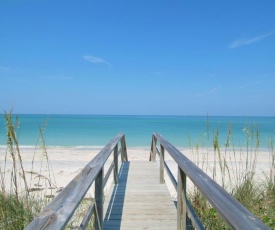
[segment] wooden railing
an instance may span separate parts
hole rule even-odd
[[[91,205],[83,219],[82,223],[80,224],[79,229],[85,229],[89,222],[93,213],[97,212],[94,219],[95,229],[102,229],[103,217],[103,202],[104,194],[103,190],[112,171],[114,171],[114,179],[115,183],[118,183],[118,157],[120,153],[122,161],[128,161],[125,137],[125,134],[119,134],[107,144],[86,166],[45,208],[25,229],[64,229],[66,225],[69,221],[77,208],[80,204],[90,187],[95,181],[95,202]],[[114,159],[107,172],[104,178],[104,165],[112,152],[114,155]],[[119,141],[122,148],[118,149]]]
[[[229,194],[191,161],[170,143],[157,133],[153,133],[152,140],[150,158],[151,162],[156,160],[156,153],[158,153],[160,157],[160,183],[164,183],[164,167],[166,170],[168,175],[177,191],[177,229],[186,229],[186,213],[187,213],[193,224],[196,229],[205,229],[196,214],[186,197],[186,178],[188,177],[206,198],[213,207],[219,214],[224,221],[233,229],[245,229],[249,230],[254,229],[270,229],[240,203]],[[177,181],[174,177],[165,161],[165,150],[168,152],[178,165],[178,178]],[[156,147],[158,141],[160,145],[160,150]]]

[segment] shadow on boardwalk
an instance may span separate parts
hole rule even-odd
[[[124,162],[121,167],[119,172],[118,179],[118,184],[113,186],[115,187],[114,188],[110,199],[110,201],[105,215],[103,227],[111,226],[113,230],[119,230],[121,225],[121,219],[123,211],[125,195],[128,176],[129,169],[130,165],[130,162]]]

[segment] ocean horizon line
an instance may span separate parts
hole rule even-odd
[[[236,146],[244,146],[247,142],[248,135],[260,131],[260,139],[262,146],[267,146],[270,138],[275,139],[275,117],[252,117],[238,116],[234,117],[230,116],[191,116],[137,115],[77,115],[61,114],[57,115],[51,114],[47,114],[31,115],[25,114],[23,115],[18,115],[19,120],[18,127],[19,141],[21,145],[32,146],[38,143],[39,131],[42,127],[45,140],[47,146],[104,146],[114,137],[119,133],[125,133],[127,140],[127,145],[132,147],[137,146],[150,146],[153,132],[160,134],[175,146],[180,147],[197,144],[208,146],[212,146],[212,138],[218,133],[221,147],[227,141],[229,128],[231,129],[234,137],[231,141]],[[6,135],[5,120],[3,116],[0,126],[0,145],[5,144]]]
[[[120,117],[124,116],[131,117],[178,117],[223,117],[225,118],[228,117],[239,118],[237,117],[244,118],[246,117],[251,118],[255,117],[258,118],[275,118],[275,115],[228,115],[208,115],[210,114],[202,115],[181,115],[157,114],[100,114],[72,113],[18,113],[12,112],[12,113],[14,116],[19,115],[32,115],[51,116],[99,116],[108,117],[115,116]],[[0,115],[4,115],[6,113],[0,113]]]

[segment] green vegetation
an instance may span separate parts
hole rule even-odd
[[[230,123],[228,130],[228,134],[224,146],[220,146],[219,130],[213,131],[213,149],[203,147],[205,133],[209,139],[209,130],[206,131],[202,138],[202,147],[200,148],[197,141],[195,149],[191,146],[191,141],[189,140],[191,152],[194,154],[194,161],[204,171],[211,175],[213,180],[217,181],[221,186],[268,226],[272,229],[275,229],[275,155],[273,141],[271,138],[269,141],[269,174],[265,174],[262,170],[260,173],[261,177],[257,176],[257,163],[260,158],[262,153],[259,149],[260,145],[260,133],[255,126],[246,125],[243,131],[246,136],[246,145],[245,149],[240,148],[236,149],[233,144],[233,137],[232,126]],[[206,229],[230,229],[221,218],[213,207],[209,204],[204,196],[196,188],[192,188],[188,193],[188,197]],[[210,161],[201,159],[208,159],[210,151],[214,152],[214,159]],[[266,168],[261,169],[266,171]]]
[[[39,172],[33,172],[33,165],[34,161],[32,161],[32,170],[28,172],[24,169],[19,144],[19,123],[17,116],[14,123],[12,112],[8,113],[5,112],[4,116],[6,124],[7,138],[7,146],[4,158],[6,160],[0,164],[0,229],[23,229],[32,220],[35,215],[37,215],[49,200],[42,191],[45,189],[37,188],[30,188],[32,179],[37,178],[48,181],[49,186],[53,186],[52,177],[49,170],[49,175],[44,176]],[[47,153],[46,151],[43,133],[46,126],[46,122],[40,130],[39,140],[41,144],[41,148],[43,151],[43,156],[41,159],[41,165],[44,157],[48,165],[48,170],[50,165]],[[30,174],[30,185],[28,185],[27,174]],[[11,159],[12,164],[9,163],[8,159]],[[32,158],[34,159],[35,152]],[[39,186],[38,182],[37,186]]]
[[[12,112],[8,113],[5,112],[4,116],[6,125],[7,137],[7,146],[4,158],[4,162],[1,162],[0,167],[0,229],[6,229],[13,230],[23,229],[32,221],[34,217],[38,215],[51,199],[55,196],[54,191],[59,191],[59,189],[56,185],[55,179],[49,158],[44,138],[44,132],[47,125],[47,119],[44,123],[42,127],[39,127],[39,136],[32,159],[30,172],[26,170],[23,165],[22,155],[20,151],[19,140],[20,123],[17,116],[14,122]],[[65,229],[78,229],[80,223],[93,200],[85,197]],[[39,170],[35,171],[35,164],[39,163],[35,159],[38,149],[40,150],[40,166]],[[93,229],[93,215],[86,229]],[[43,175],[42,168],[46,170],[46,175]]]

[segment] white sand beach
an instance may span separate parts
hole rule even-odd
[[[48,181],[42,178],[51,178],[52,184],[51,194],[55,194],[56,191],[65,187],[82,169],[95,155],[99,153],[102,147],[47,147],[47,154],[50,162],[48,166],[45,155],[41,149],[36,149],[33,147],[21,147],[20,151],[23,163],[24,170],[27,172],[26,175],[29,188],[33,189],[38,188],[42,190],[50,187]],[[180,149],[185,155],[208,174],[212,179],[215,170],[217,182],[222,185],[222,175],[219,164],[219,156],[211,149],[204,148],[200,150]],[[246,167],[246,160],[247,154],[246,150],[235,150],[235,156],[233,150],[227,150],[221,149],[221,160],[226,159],[227,165],[225,172],[225,184],[228,185],[228,182],[238,183],[238,178],[242,177]],[[255,179],[260,180],[269,175],[271,166],[271,153],[266,150],[259,150],[257,153],[257,159],[255,171]],[[8,154],[5,162],[5,154],[6,150],[3,146],[0,150],[0,164],[2,175],[6,174],[5,178],[1,178],[5,181],[6,189],[9,188],[10,180],[10,176],[12,165],[12,158]],[[150,147],[127,148],[129,161],[149,161]],[[177,171],[177,165],[167,152],[165,158],[176,179]],[[175,198],[176,194],[170,182],[167,174],[165,180],[173,198]],[[108,170],[112,157],[111,156],[105,167],[105,172]],[[253,158],[254,151],[249,151],[248,156]],[[188,185],[189,189],[192,188],[192,184],[189,180]],[[108,183],[112,183],[112,178]],[[31,171],[36,174],[30,174]],[[107,185],[106,191],[109,189]],[[44,192],[49,194],[49,191]],[[159,162],[158,156],[157,161]]]

